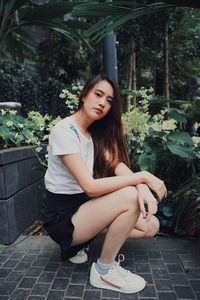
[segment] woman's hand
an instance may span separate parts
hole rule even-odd
[[[138,196],[138,200],[140,208],[143,218],[147,220],[147,221],[150,220],[151,216],[157,213],[157,201],[153,195],[149,188],[146,184],[140,184],[138,185],[137,186]],[[145,206],[146,204],[146,208]]]
[[[144,183],[146,183],[151,190],[155,192],[157,196],[159,201],[160,201],[164,198],[166,198],[167,194],[167,190],[165,185],[164,182],[152,174],[146,171],[142,171],[143,173],[144,179]]]

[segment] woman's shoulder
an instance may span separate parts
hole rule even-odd
[[[52,129],[55,131],[55,130],[64,129],[65,129],[65,130],[70,128],[71,124],[71,117],[67,116],[69,117],[65,117],[65,118],[60,120],[54,125]]]

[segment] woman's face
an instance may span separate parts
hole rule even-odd
[[[114,95],[113,87],[105,80],[103,80],[94,85],[94,86],[82,99],[83,103],[83,107],[82,108],[84,111],[93,121],[101,119],[105,116],[107,115],[111,108]]]

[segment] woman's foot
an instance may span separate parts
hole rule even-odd
[[[90,284],[95,287],[100,288],[117,291],[117,292],[126,293],[135,293],[139,292],[144,289],[146,285],[146,281],[141,277],[126,270],[120,266],[119,262],[115,262],[111,269],[106,273],[107,274],[102,275],[98,273],[94,262],[92,265],[90,273]]]
[[[85,248],[82,249],[74,256],[70,258],[69,257],[69,261],[75,264],[80,264],[84,263],[88,260],[88,256],[86,252],[85,253]]]

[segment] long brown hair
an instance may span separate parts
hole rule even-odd
[[[87,81],[79,97],[79,101],[78,110],[82,108],[83,104],[82,100],[93,88],[98,82],[103,81],[107,81],[111,85],[113,89],[114,97],[112,104],[111,109],[107,115],[103,118],[91,124],[89,128],[93,139],[95,151],[94,164],[94,177],[99,178],[114,175],[114,171],[119,162],[123,162],[127,165],[129,165],[129,162],[126,149],[124,140],[123,129],[121,119],[121,102],[119,90],[115,84],[108,76],[103,74],[99,74]]]

